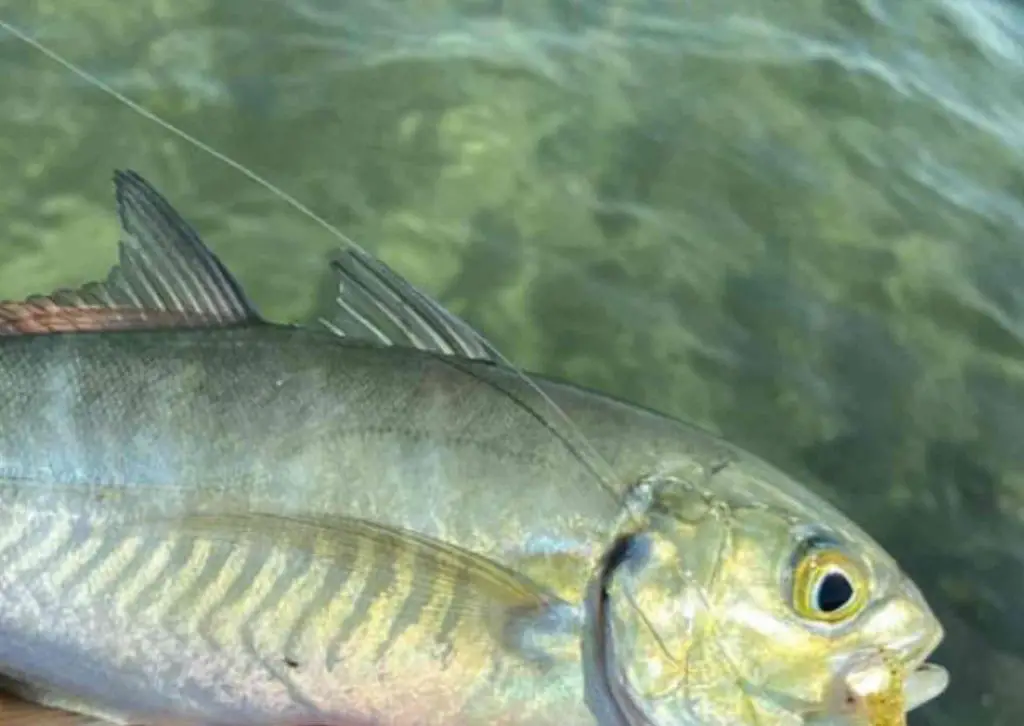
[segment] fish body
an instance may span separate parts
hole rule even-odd
[[[354,253],[338,259],[339,305],[312,328],[275,325],[262,320],[229,274],[167,202],[136,174],[118,174],[118,209],[124,230],[120,264],[104,282],[0,307],[0,676],[24,699],[125,724],[307,725],[592,726],[848,723],[845,694],[864,700],[847,677],[852,657],[875,652],[909,693],[885,718],[937,695],[945,681],[920,667],[942,634],[925,601],[889,556],[842,514],[761,460],[683,422],[572,385],[517,373],[466,326],[374,260]]]
[[[314,561],[302,549],[279,554],[261,544],[241,549],[187,533],[137,531],[131,524],[230,511],[364,519],[452,543],[512,568],[560,555],[581,565],[555,585],[579,596],[589,575],[588,566],[618,513],[609,498],[591,495],[592,477],[565,446],[514,397],[531,395],[517,378],[491,366],[461,370],[434,357],[385,348],[343,346],[330,336],[269,326],[265,328],[24,337],[4,340],[1,419],[19,423],[0,432],[2,472],[0,662],[18,662],[35,680],[67,656],[61,688],[109,687],[93,677],[114,661],[129,680],[121,688],[133,714],[170,707],[190,693],[198,704],[215,704],[225,684],[243,676],[248,685],[242,717],[286,716],[294,698],[329,713],[373,690],[393,708],[418,661],[430,679],[446,658],[444,640],[457,625],[442,622],[451,592],[431,594],[429,582],[410,593],[421,601],[406,603],[409,587],[397,582],[417,565],[368,548],[355,554],[354,571]],[[586,402],[623,415],[629,410],[552,385],[546,389],[579,422]],[[516,682],[538,694],[553,688],[552,673],[539,665],[522,667]],[[157,633],[163,622],[178,633],[140,641],[123,637],[145,620]],[[483,679],[505,664],[485,649],[471,659]],[[643,448],[638,440],[621,464],[642,472]],[[373,666],[371,673],[352,673],[344,665],[356,658]],[[389,642],[390,619],[401,616],[406,630]],[[375,593],[366,591],[369,571],[382,576]],[[429,628],[419,631],[427,606],[437,608]],[[337,620],[342,632],[328,633],[322,619]],[[184,661],[194,664],[192,673],[175,676]],[[362,659],[386,645],[385,658]],[[232,696],[223,696],[228,712],[237,707]],[[550,715],[564,724],[564,706]]]

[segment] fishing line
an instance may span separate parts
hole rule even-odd
[[[369,256],[361,246],[297,199],[253,171],[204,142],[160,117],[12,24],[0,17],[0,27],[89,84],[111,96],[136,113],[244,175],[316,223],[343,243]],[[568,415],[521,368],[514,364],[484,339],[482,335],[473,329],[474,334],[483,347],[490,350],[501,363],[522,379],[563,422],[577,441],[581,449],[575,452],[582,463],[614,501],[620,500],[614,485],[614,474],[610,465],[597,451]],[[417,289],[417,294],[424,295]]]
[[[2,18],[0,18],[0,27],[89,84],[114,98],[134,112],[242,174],[313,221],[341,242],[371,257],[359,244],[297,199],[261,176],[225,154],[162,118]],[[507,358],[470,325],[470,330],[481,345],[532,389],[565,425],[578,443],[578,449],[571,442],[562,439],[602,489],[616,502],[622,501],[614,485],[614,471],[564,410],[522,369]],[[743,681],[738,665],[719,643],[711,642],[712,646],[727,665],[739,683]],[[687,581],[706,611],[713,612],[707,593],[701,584],[687,577]],[[625,514],[627,519],[635,518],[636,512],[630,506]],[[427,296],[409,283],[417,294]]]

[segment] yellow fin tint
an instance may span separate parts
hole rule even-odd
[[[419,562],[430,566],[436,576],[454,584],[457,579],[467,579],[475,592],[498,604],[515,608],[543,607],[552,603],[555,597],[528,578],[487,558],[455,546],[405,530],[388,527],[354,518],[298,518],[267,514],[247,514],[243,515],[192,515],[167,522],[177,532],[217,541],[240,544],[261,541],[276,546],[285,546],[302,550],[338,563],[351,560],[356,553],[368,547],[377,553],[382,550],[414,552],[419,556]]]
[[[573,607],[523,574],[470,551],[422,535],[353,518],[299,518],[265,514],[191,515],[159,522],[147,521],[144,526],[164,526],[172,533],[236,546],[295,550],[326,561],[333,568],[341,568],[369,584],[360,593],[376,590],[374,604],[350,602],[352,629],[382,617],[362,647],[375,640],[378,658],[393,642],[379,634],[395,629],[400,602],[443,600],[443,609],[420,623],[420,633],[438,635],[445,627],[446,613],[474,633],[479,647],[489,640],[497,650],[538,664],[561,658],[570,642],[576,648],[576,613]],[[342,624],[343,642],[355,634]]]

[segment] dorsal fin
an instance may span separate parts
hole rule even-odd
[[[10,335],[154,328],[221,327],[261,321],[260,317],[228,270],[206,246],[195,231],[151,185],[134,171],[116,171],[114,177],[117,211],[122,231],[119,246],[119,263],[113,267],[104,281],[88,283],[77,289],[60,289],[47,296],[34,295],[21,302],[0,302],[0,335]]]
[[[492,362],[499,361],[495,348],[465,322],[447,310],[438,302],[416,288],[382,262],[355,248],[348,248],[338,253],[330,264],[337,281],[338,291],[334,306],[330,313],[319,318],[320,323],[339,336],[380,345],[410,347],[463,358]]]

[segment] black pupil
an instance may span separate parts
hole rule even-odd
[[[820,610],[827,613],[835,612],[845,606],[853,596],[853,588],[851,582],[843,573],[833,572],[826,575],[822,581],[817,593],[817,604]]]

